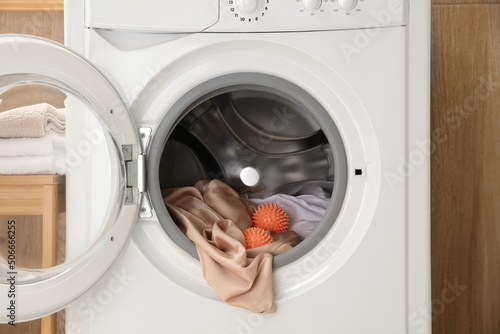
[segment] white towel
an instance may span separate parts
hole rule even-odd
[[[66,145],[66,138],[55,134],[50,134],[44,137],[36,138],[0,138],[0,156],[7,157],[37,156],[48,156],[53,155],[59,152],[65,151]]]
[[[304,238],[310,235],[311,233],[322,219],[331,200],[324,195],[319,196],[311,195],[304,195],[294,196],[283,194],[276,194],[263,199],[252,198],[250,199],[254,204],[259,205],[269,202],[275,203],[282,206],[289,216],[290,230],[295,232],[299,235]]]
[[[60,135],[64,135],[66,127],[65,116],[65,109],[58,109],[46,103],[22,107],[2,112],[0,112],[0,138],[42,137],[50,133],[55,133]]]
[[[57,174],[62,175],[66,175],[66,157],[65,153],[58,153],[60,154],[45,156],[34,156],[12,157],[0,157],[0,174],[9,175],[28,175],[32,174],[39,175],[53,175]]]

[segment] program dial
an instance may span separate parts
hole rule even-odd
[[[302,3],[303,1],[304,8],[310,11],[314,11],[320,8],[322,4],[323,1],[321,0],[303,0]]]
[[[358,0],[338,0],[338,4],[340,8],[346,11],[349,11],[353,9],[357,6],[358,2]]]
[[[239,11],[244,14],[252,14],[257,13],[261,9],[263,4],[263,0],[236,0],[236,6],[238,10]]]

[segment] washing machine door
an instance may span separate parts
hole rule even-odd
[[[126,244],[137,217],[143,182],[140,172],[142,168],[141,143],[133,122],[119,94],[102,73],[86,60],[63,46],[43,39],[18,35],[5,35],[0,37],[0,267],[0,323],[24,321],[41,317],[56,311],[85,292],[108,270]]]

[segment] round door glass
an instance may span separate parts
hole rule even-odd
[[[0,210],[0,256],[9,271],[18,271],[27,274],[18,280],[19,285],[44,279],[44,269],[59,267],[50,274],[55,275],[75,263],[88,256],[92,256],[92,249],[99,246],[99,241],[108,233],[118,214],[122,197],[120,186],[120,155],[110,136],[107,126],[81,97],[50,79],[27,75],[1,77],[4,84],[0,94],[0,188],[2,205]]]
[[[96,282],[112,264],[127,241],[137,215],[140,196],[138,189],[128,185],[138,183],[127,176],[127,164],[136,161],[141,149],[135,127],[120,97],[115,89],[99,71],[84,59],[61,45],[41,39],[25,36],[8,35],[0,37],[0,276],[13,277],[13,281],[0,283],[0,294],[6,295],[13,285],[16,289],[15,303],[23,306],[16,315],[16,321],[29,320],[59,309],[80,295]],[[4,315],[0,315],[0,322],[9,321]]]

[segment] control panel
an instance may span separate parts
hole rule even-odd
[[[379,28],[393,26],[402,26],[407,24],[409,7],[409,0],[220,0],[220,14],[218,22],[205,31],[222,32],[296,31],[327,30],[363,28]]]

